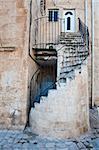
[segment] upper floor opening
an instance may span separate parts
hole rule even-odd
[[[49,9],[48,8],[47,15],[42,16],[35,19],[34,22],[33,29],[34,27],[34,39],[33,48],[44,48],[46,49],[53,45],[58,44],[59,40],[59,35],[60,37],[61,33],[72,32],[76,32],[76,27],[75,27],[76,25],[75,10],[64,10],[62,16],[60,14],[60,10],[58,9]]]
[[[53,2],[50,0],[49,1],[45,0],[38,1],[34,0],[37,4],[37,9],[36,6],[33,10],[33,15],[32,32],[33,39],[32,41],[32,45],[33,49],[50,49],[50,50],[55,48],[55,45],[59,44],[60,37],[66,33],[73,33],[78,32],[81,27],[81,21],[80,23],[78,19],[79,17],[79,14],[81,19],[84,23],[85,12],[84,1],[80,3],[74,3],[74,5],[72,5],[72,1],[70,2],[71,4],[61,1],[61,2],[57,0],[58,1],[53,1]],[[79,4],[79,8],[78,10],[78,6]],[[84,26],[83,24],[82,26]]]

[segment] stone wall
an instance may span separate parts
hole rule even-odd
[[[29,19],[29,1],[25,0],[19,1],[21,0],[0,0],[0,128],[20,128],[25,126],[27,118],[27,91],[28,73],[27,56],[28,52],[29,26],[28,17]]]
[[[79,28],[79,24],[78,17],[84,22],[85,22],[85,7],[84,0],[79,2],[78,0],[72,1],[74,0],[67,1],[61,0],[61,1],[59,0],[55,1],[55,3],[51,0],[47,0],[46,3],[46,12],[44,16],[40,16],[42,15],[38,14],[38,17],[43,19],[40,20],[39,18],[38,23],[38,34],[37,43],[41,42],[42,43],[51,43],[56,42],[54,43],[58,42],[60,33],[63,31],[64,33],[64,26],[66,26],[66,22],[64,21],[63,16],[64,10],[73,9],[75,10],[75,31],[77,32]],[[50,9],[59,9],[59,18],[58,22],[49,22],[47,16],[48,18],[49,10]],[[42,28],[39,27],[41,26]],[[46,36],[43,36],[44,35]]]
[[[55,1],[55,2],[54,4],[53,0],[48,0],[46,3],[46,13],[48,16],[48,9],[53,9],[51,8],[55,9],[53,8],[57,9],[55,8],[59,9],[59,17],[62,18],[63,12],[63,10],[70,9],[75,9],[75,14],[76,12],[75,17],[76,15],[76,21],[75,19],[76,23],[76,31],[78,31],[78,17],[80,17],[83,22],[84,20],[84,11],[85,7],[84,4],[84,0],[80,1],[76,0],[68,0],[70,1],[66,0],[65,1],[63,0],[59,0]]]
[[[28,22],[29,20],[29,39],[28,54],[29,54],[28,57],[28,94],[27,92],[28,98],[27,108],[28,110],[28,115],[29,117],[29,113],[31,106],[31,99],[30,95],[31,89],[31,85],[29,85],[33,82],[32,78],[37,70],[39,69],[39,65],[36,63],[35,58],[33,46],[33,43],[35,43],[35,33],[34,22],[35,18],[37,18],[39,12],[38,9],[39,5],[39,1],[35,0],[31,0],[29,6],[30,6],[29,15]],[[35,91],[35,89],[32,90]]]
[[[91,91],[92,93],[91,89],[92,91],[91,87],[91,84],[92,80],[91,82],[92,75],[91,77],[92,73],[91,75],[92,70],[91,61],[91,0],[88,0],[87,3],[87,24],[89,32],[89,52],[88,65],[88,74],[89,88],[89,100],[91,105],[92,95]]]
[[[98,107],[99,105],[99,1],[97,0],[95,0],[95,13],[94,11],[95,19],[95,23],[94,21],[95,25],[94,23],[95,34],[94,41],[95,39],[94,52],[94,97],[95,103]]]
[[[32,0],[31,6],[32,10],[31,12],[32,14],[32,21],[31,32],[32,30],[31,34],[32,36],[31,37],[32,47],[35,43],[35,38],[37,37],[34,37],[38,35],[35,35],[35,30],[37,30],[36,26],[37,26],[35,19],[36,19],[41,16],[40,11],[40,0]],[[39,38],[38,36],[37,38]]]
[[[30,13],[30,0],[0,0],[0,128],[10,127],[19,128],[23,127],[25,125],[27,118],[27,105],[29,105],[29,101],[27,102],[28,98],[29,100],[30,82],[31,78],[34,73],[38,68],[38,67],[34,61],[28,56],[29,52],[28,50],[30,49],[30,52],[34,59],[32,48],[33,41],[35,41],[34,34],[34,19],[41,15],[39,6],[40,0],[36,1],[37,0],[33,0],[32,7],[32,16],[33,18],[32,23],[31,32],[29,31]],[[48,14],[48,9],[53,8],[60,8],[60,12],[64,9],[75,9],[76,7],[76,31],[78,31],[78,17],[80,17],[85,23],[85,14],[84,9],[85,11],[84,1],[73,0],[67,1],[57,0],[55,4],[56,5],[54,5],[52,0],[48,0],[46,6],[46,14]],[[99,106],[99,93],[98,91],[99,87],[98,83],[99,75],[99,65],[98,54],[99,40],[98,36],[99,26],[98,28],[99,20],[98,10],[99,2],[95,0],[95,49],[94,66],[95,64],[94,73],[95,76],[94,81],[94,92],[95,104]],[[88,0],[88,24],[90,35],[90,40],[91,38],[91,0]],[[89,57],[89,77],[91,77],[91,60]],[[90,88],[91,82],[91,78],[89,78],[89,91],[91,91]],[[29,33],[31,37],[30,39],[30,44],[29,42]],[[62,13],[60,13],[60,18],[62,15]]]

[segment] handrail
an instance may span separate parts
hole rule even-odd
[[[89,50],[89,31],[87,26],[82,22],[80,18],[78,18],[79,22],[79,31],[81,34],[83,39],[86,44],[86,45]]]
[[[47,45],[54,44],[58,44],[59,39],[58,37],[60,36],[61,32],[65,32],[66,23],[64,18],[58,18],[58,21],[53,21],[53,18],[52,21],[49,21],[49,20],[48,16],[43,16],[38,18],[37,18],[33,20],[34,24],[33,23],[34,29],[34,35],[33,48],[47,48]],[[85,42],[87,47],[89,48],[89,34],[88,27],[82,22],[80,18],[78,18],[79,24],[79,32],[81,33],[83,40],[84,38],[84,42]]]
[[[53,21],[53,18],[52,21],[49,21],[49,17],[47,16],[43,16],[38,18],[37,18],[33,20],[34,31],[34,35],[33,48],[45,48],[46,50],[47,46],[48,45],[53,44],[57,44],[59,39],[60,38],[58,38],[60,34],[63,30],[64,33],[65,29],[65,19],[63,18],[58,18],[58,21]]]
[[[40,19],[45,18],[49,19],[47,15],[46,16],[42,16],[35,19],[34,20],[34,21]],[[57,19],[64,20],[64,18],[57,17],[59,18]],[[54,17],[53,16],[53,18],[54,18]]]

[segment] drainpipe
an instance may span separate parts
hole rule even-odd
[[[87,33],[88,21],[88,0],[85,0],[85,19],[86,31],[85,30],[86,34],[86,52],[88,48],[88,37]]]
[[[30,18],[29,31],[29,41],[28,52],[29,56],[35,63],[39,65],[39,63],[35,60],[31,54],[31,45],[30,47],[31,43],[31,34],[32,30],[31,32],[32,26],[32,18],[33,20],[32,11],[32,0],[30,2]]]
[[[95,101],[94,96],[94,0],[91,0],[91,10],[92,8],[91,13],[92,11],[91,16],[91,32],[92,36],[91,34],[92,39],[91,50],[91,60],[92,70],[91,75],[92,73],[92,107],[93,107],[95,103],[94,99]]]
[[[35,60],[31,54],[31,34],[32,30],[31,32],[32,26],[32,18],[33,20],[32,11],[32,0],[30,2],[30,13],[29,11],[30,15],[29,13],[30,17],[29,28],[29,35],[28,48],[28,54],[29,56],[35,63],[39,65],[36,60]],[[28,126],[29,126],[29,117],[31,105],[31,98],[30,101],[29,108],[27,108],[27,114],[28,118],[27,116],[27,122],[25,128]],[[32,81],[32,79],[37,71],[39,70],[37,69],[35,73],[33,75],[31,79]],[[31,96],[31,87],[30,89],[30,98]],[[31,81],[30,82],[30,87],[31,85]]]
[[[95,106],[94,105],[94,0],[91,0],[91,42],[92,40],[91,47],[91,107]],[[88,25],[88,0],[85,0],[85,23],[87,27]],[[87,35],[86,37],[86,43],[87,41]]]
[[[85,0],[85,25],[88,26],[88,21],[87,23],[88,17],[88,2],[89,1]]]

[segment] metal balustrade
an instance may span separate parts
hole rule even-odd
[[[56,20],[55,22],[53,18],[51,21],[50,21],[48,16],[44,16],[39,18],[38,18],[34,20],[33,21],[33,49],[47,49],[51,48],[51,46],[59,44],[60,37],[64,35],[65,35],[65,31],[66,23],[64,18],[58,18],[57,22]],[[87,46],[88,48],[89,46],[89,34],[88,27],[82,22],[80,18],[78,18],[79,24],[79,28],[78,33],[79,31],[83,39]]]
[[[87,48],[89,48],[89,31],[87,26],[82,22],[80,18],[78,18],[79,22],[79,31],[81,34],[82,38],[83,38],[85,43],[86,43]]]
[[[57,22],[56,20],[55,22],[52,18],[52,21],[49,20],[48,16],[44,17],[38,18],[34,20],[34,26],[33,28],[34,32],[33,36],[34,34],[33,46],[34,50],[35,48],[42,49],[48,49],[49,47],[50,46],[58,44],[59,40],[59,37],[62,31],[63,33],[65,30],[65,19],[58,18]]]

